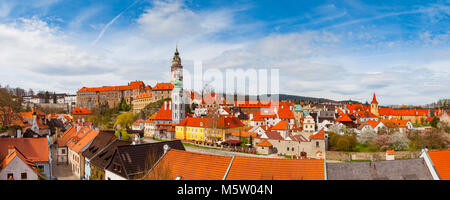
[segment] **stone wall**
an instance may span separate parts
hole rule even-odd
[[[326,159],[329,160],[349,161],[356,160],[366,160],[377,161],[386,160],[386,153],[384,152],[353,152],[331,151],[326,151]],[[401,159],[408,159],[417,158],[419,157],[421,152],[419,151],[396,151],[395,154],[395,158],[396,160]]]

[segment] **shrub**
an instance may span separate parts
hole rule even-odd
[[[356,148],[357,143],[356,141],[356,137],[351,135],[341,135],[333,133],[329,133],[329,145],[330,149],[334,149],[342,151],[351,151]]]

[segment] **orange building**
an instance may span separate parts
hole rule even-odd
[[[131,104],[132,100],[137,96],[142,93],[149,92],[151,91],[151,87],[145,85],[143,81],[134,81],[125,86],[108,86],[88,88],[84,87],[77,91],[77,107],[83,107],[91,109],[96,106],[98,106],[101,104],[106,104],[110,107],[114,107],[118,106],[123,97],[127,104]]]

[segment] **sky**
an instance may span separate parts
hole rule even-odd
[[[45,90],[75,94],[81,87],[96,87],[110,85],[124,85],[133,80],[141,80],[153,86],[158,82],[168,82],[172,56],[177,44],[185,70],[193,71],[195,62],[201,62],[204,69],[224,70],[229,69],[279,69],[279,92],[285,94],[328,98],[336,100],[346,100],[371,101],[374,91],[381,105],[401,104],[420,105],[431,103],[443,98],[450,98],[450,1],[416,1],[412,0],[378,1],[343,0],[337,1],[293,1],[243,0],[232,1],[222,0],[201,1],[189,0],[83,0],[0,0],[0,85],[36,90]]]

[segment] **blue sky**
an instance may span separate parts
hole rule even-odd
[[[1,0],[0,5],[0,68],[5,74],[0,84],[44,90],[73,93],[84,86],[122,85],[132,80],[142,80],[151,85],[168,80],[170,61],[175,46],[178,42],[185,69],[192,70],[194,61],[202,61],[204,68],[223,70],[229,68],[255,69],[272,67],[280,69],[280,93],[337,99],[370,100],[372,93],[376,91],[380,104],[426,104],[442,98],[449,98],[450,84],[450,19],[450,1],[361,1],[355,0],[333,1],[291,1],[245,0],[231,1],[133,0],[84,1],[66,0]]]

